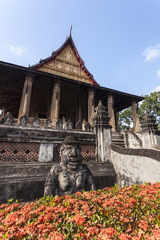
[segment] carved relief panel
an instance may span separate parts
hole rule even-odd
[[[85,73],[80,67],[80,64],[76,58],[72,49],[70,45],[67,45],[55,58],[48,63],[43,65],[39,70],[40,70],[57,75],[69,78],[80,81],[88,83],[92,83],[89,80],[88,76]]]

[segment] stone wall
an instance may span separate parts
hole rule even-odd
[[[153,150],[147,149],[126,149],[120,148],[112,144],[111,149],[111,162],[112,162],[116,172],[117,176],[117,180],[118,184],[122,187],[125,185],[137,184],[141,184],[145,182],[150,182],[152,183],[160,181],[160,151]]]
[[[0,162],[39,162],[37,161],[44,162],[52,162],[59,161],[59,150],[62,142],[67,135],[74,136],[81,142],[82,154],[83,158],[87,161],[95,160],[95,134],[92,132],[81,131],[69,130],[63,130],[40,128],[26,127],[14,126],[10,126],[0,125]]]
[[[81,153],[84,160],[93,174],[97,188],[103,188],[107,186],[113,186],[116,182],[116,175],[113,166],[109,161],[103,164],[95,161],[95,134],[92,132],[80,131],[74,130],[48,129],[40,127],[39,128],[26,126],[25,127],[13,125],[12,126],[0,125],[0,203],[5,202],[9,199],[13,198],[14,200],[18,199],[20,202],[25,201],[30,201],[42,197],[43,195],[45,179],[52,165],[57,164],[59,160],[59,151],[62,142],[67,135],[74,136],[81,142]]]
[[[27,126],[23,127],[14,125],[10,126],[0,124],[0,202],[5,202],[11,198],[17,199],[20,201],[30,201],[43,196],[43,192],[45,179],[48,172],[51,166],[60,160],[59,157],[59,152],[61,144],[67,135],[74,136],[81,142],[81,153],[85,161],[90,162],[90,161],[95,162],[95,135],[93,132],[79,131],[74,130],[50,129],[42,127],[33,127]],[[101,183],[108,181],[108,177],[104,173],[104,178]],[[114,183],[115,173],[114,174],[113,181],[111,180],[109,181]],[[100,182],[99,178],[96,174],[97,181]],[[97,170],[97,164],[96,167]]]
[[[124,137],[125,145],[127,148],[142,148],[142,141],[140,137],[141,136],[138,136],[135,132],[131,131],[126,131],[122,132],[122,133]]]
[[[160,133],[159,135],[155,135],[155,140],[156,144],[160,149]]]
[[[157,133],[159,134],[156,134],[152,132],[142,132],[142,137],[143,147],[146,148],[159,148],[160,150],[160,132]]]
[[[61,160],[59,159],[59,155],[61,144],[62,143],[37,143],[9,142],[0,142],[0,162],[13,162],[11,163],[18,162],[55,162]],[[82,144],[81,147],[81,153],[83,158],[87,161],[94,161],[95,159],[95,144]]]
[[[31,201],[39,198],[43,196],[45,180],[48,173],[53,164],[58,164],[56,163],[42,163],[0,163],[0,203],[5,202],[9,199],[13,198],[14,200],[18,199],[20,202],[27,201]],[[87,164],[92,173],[94,177],[97,189],[114,186],[116,182],[116,175],[113,166],[110,162],[105,163],[87,162]]]
[[[55,129],[36,127],[32,127],[26,126],[28,127],[15,126],[17,125],[10,126],[4,125],[0,125],[0,142],[23,142],[48,143],[52,143],[56,142],[58,143],[62,142],[67,135],[74,136],[78,138],[82,143],[83,144],[89,144],[94,143],[95,145],[95,134],[92,132],[87,131],[67,130]]]

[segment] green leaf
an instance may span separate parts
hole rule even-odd
[[[3,237],[3,239],[7,239],[6,238],[8,234],[8,233],[7,231]]]
[[[13,198],[8,200],[8,204],[12,204],[13,202]]]

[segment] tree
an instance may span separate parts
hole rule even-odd
[[[142,120],[144,116],[147,112],[151,115],[154,116],[158,125],[159,130],[160,128],[160,91],[156,92],[154,92],[149,95],[145,95],[144,100],[139,104],[139,108],[138,110],[140,121]],[[120,112],[119,113],[119,125],[120,125],[122,129],[126,130],[130,128],[133,128],[133,120],[132,111],[131,107],[128,108]]]
[[[129,130],[127,129],[134,127],[132,126],[133,124],[133,116],[131,107],[130,107],[126,109],[121,111],[121,112],[118,113],[118,117],[119,123],[118,123],[121,128],[121,129],[125,130]]]

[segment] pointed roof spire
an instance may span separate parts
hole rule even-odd
[[[72,25],[71,23],[70,32],[70,38],[71,36],[72,29]]]

